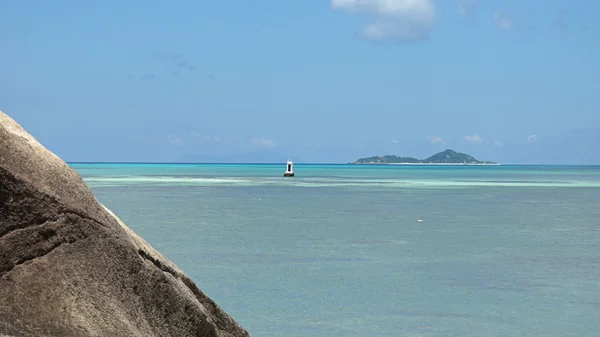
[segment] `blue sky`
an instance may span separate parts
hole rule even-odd
[[[449,147],[484,159],[512,163],[600,164],[600,28],[595,18],[600,7],[599,1],[585,0],[558,1],[392,0],[365,0],[159,1],[155,0],[103,1],[0,1],[0,109],[15,119],[42,143],[67,161],[175,161],[185,156],[229,159],[257,151],[271,151],[310,162],[347,162],[363,156],[390,154],[425,157]]]

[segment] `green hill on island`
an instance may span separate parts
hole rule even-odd
[[[360,158],[351,164],[455,164],[496,165],[499,163],[487,161],[480,161],[467,154],[461,153],[449,149],[433,155],[423,160],[411,157],[401,157],[393,155],[375,156],[364,158]]]

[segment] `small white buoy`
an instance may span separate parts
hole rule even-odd
[[[293,162],[289,160],[288,159],[287,166],[286,171],[285,171],[283,176],[286,177],[294,177],[293,164]]]

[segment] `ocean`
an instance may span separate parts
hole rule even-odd
[[[254,336],[387,336],[600,336],[600,166],[443,166],[295,165],[296,178],[282,178],[286,165],[182,164],[73,164],[100,201],[117,214],[132,229],[183,269],[211,298]]]

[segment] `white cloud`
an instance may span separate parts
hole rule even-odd
[[[197,133],[193,132],[195,133],[191,133],[192,136],[199,139],[206,141],[213,141],[220,142],[220,139],[216,136],[212,136],[204,135]]]
[[[471,143],[476,144],[481,144],[485,142],[481,137],[475,134],[476,135],[469,136],[465,136],[464,139]]]
[[[498,147],[502,147],[504,145],[502,141],[498,140],[494,142],[494,145]]]
[[[429,136],[424,139],[428,140],[430,143],[435,144],[445,144],[445,140],[438,136]]]
[[[277,145],[274,141],[274,140],[262,138],[252,138],[251,143],[254,145],[262,146],[264,147],[268,147],[272,148],[277,146]]]
[[[179,145],[183,143],[183,140],[180,138],[169,135],[167,138],[167,141],[171,144],[175,145]]]
[[[384,39],[393,39],[404,42],[419,40],[426,38],[433,24],[436,11],[434,0],[332,0],[331,5],[333,9],[365,15],[372,21],[360,30],[360,37],[379,40]]]
[[[398,144],[401,142],[398,140],[392,140],[392,143],[394,144]]]
[[[514,28],[515,25],[513,21],[509,18],[505,16],[501,13],[496,11],[493,15],[494,20],[499,27],[503,29],[508,30]]]
[[[537,136],[536,134],[532,134],[527,137],[527,138],[529,142],[534,142],[538,140]]]
[[[461,0],[463,1],[459,1],[457,9],[460,15],[466,16],[470,16],[476,12],[477,8],[477,1],[475,0]]]

